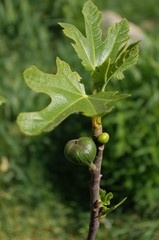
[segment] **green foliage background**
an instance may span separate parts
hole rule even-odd
[[[42,1],[18,0],[0,0],[0,95],[7,97],[7,103],[1,106],[0,113],[0,239],[4,240],[15,239],[31,240],[54,239],[58,240],[65,239],[86,239],[89,216],[89,174],[87,169],[74,166],[67,162],[64,157],[63,150],[65,144],[68,140],[82,136],[89,136],[91,129],[90,119],[77,114],[73,115],[66,120],[56,129],[52,133],[33,138],[24,136],[19,132],[16,122],[16,118],[19,112],[41,109],[46,106],[49,100],[45,95],[39,96],[28,88],[23,81],[23,71],[32,64],[38,66],[41,70],[49,72],[56,72],[55,65],[55,59],[57,55],[70,64],[73,70],[77,71],[86,81],[89,76],[85,73],[70,44],[70,40],[65,37],[56,22],[61,21],[69,22],[83,28],[81,9],[85,1],[67,0]],[[139,63],[128,71],[124,80],[111,83],[110,89],[117,90],[127,93],[131,93],[132,97],[116,105],[116,109],[105,118],[103,122],[105,130],[109,132],[111,137],[105,151],[102,172],[102,187],[114,193],[116,202],[124,197],[128,196],[126,203],[108,217],[102,224],[98,236],[98,240],[110,239],[133,240],[157,240],[159,236],[159,223],[158,219],[159,213],[158,203],[159,199],[159,150],[158,146],[159,136],[159,47],[159,29],[157,23],[159,15],[159,6],[152,0],[137,1],[96,0],[92,1],[101,9],[109,9],[117,12],[142,28],[147,36],[147,40],[143,40]]]

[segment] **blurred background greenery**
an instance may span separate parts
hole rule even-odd
[[[71,116],[52,132],[38,137],[25,137],[19,132],[16,122],[16,118],[19,112],[41,109],[49,102],[48,97],[41,94],[36,94],[27,87],[23,80],[23,71],[32,64],[37,65],[41,70],[56,73],[55,59],[57,55],[70,64],[72,69],[78,72],[85,80],[89,77],[88,73],[84,73],[82,66],[70,44],[70,40],[65,37],[57,23],[63,21],[75,24],[83,30],[83,22],[81,11],[84,1],[68,0],[13,0],[0,0],[0,94],[6,97],[8,101],[0,109],[0,240],[7,240],[68,240],[79,240],[86,239],[89,219],[89,173],[87,169],[74,166],[67,162],[64,157],[63,150],[65,144],[68,140],[82,136],[89,136],[91,130],[90,119],[77,114]],[[111,81],[109,88],[132,94],[132,97],[116,105],[116,109],[103,120],[104,129],[109,132],[111,137],[105,151],[102,172],[102,187],[108,191],[112,191],[115,197],[113,201],[117,202],[124,197],[128,196],[127,201],[118,209],[109,215],[101,224],[97,240],[159,240],[159,149],[158,145],[159,141],[159,27],[158,23],[159,13],[159,0],[135,0],[131,1],[125,0],[95,0],[93,1],[102,11],[110,10],[121,15],[141,28],[144,36],[140,51],[140,59],[137,65],[126,72],[125,77],[122,81]],[[136,35],[139,40],[141,35]]]

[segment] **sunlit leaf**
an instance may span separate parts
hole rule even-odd
[[[118,92],[101,92],[96,94],[90,95],[86,95],[84,85],[80,83],[81,79],[77,72],[72,72],[68,64],[64,62],[57,58],[57,73],[56,75],[44,73],[34,66],[31,67],[24,72],[24,77],[27,84],[32,89],[37,92],[44,93],[50,96],[51,100],[50,104],[44,109],[40,111],[27,113],[21,113],[18,117],[17,121],[21,131],[27,135],[37,135],[43,132],[47,132],[52,130],[58,125],[66,118],[73,113],[80,112],[84,115],[90,117],[103,115],[112,110],[112,106],[110,104],[125,98],[129,96],[128,94],[118,94]]]
[[[139,51],[138,46],[140,42],[140,41],[133,43],[129,45],[127,49],[123,52],[122,53],[117,61],[113,64],[111,64],[110,69],[108,73],[108,77],[107,80],[108,82],[111,78],[122,79],[124,77],[123,72],[124,71],[128,68],[135,64],[136,63],[138,59],[138,55]]]
[[[123,72],[125,70],[134,64],[135,64],[138,58],[138,44],[139,42],[128,45],[129,35],[129,25],[127,20],[123,19],[119,22],[116,23],[111,27],[108,30],[107,38],[103,41],[102,38],[102,33],[100,25],[102,18],[102,14],[97,8],[92,1],[88,0],[84,5],[82,12],[84,16],[85,26],[85,37],[74,25],[65,23],[60,23],[66,36],[70,37],[74,42],[72,44],[79,57],[82,61],[82,63],[86,70],[91,70],[94,84],[94,88],[97,91],[104,91],[106,85],[111,78],[121,79],[124,77]]]
[[[64,34],[76,42],[72,44],[79,57],[82,61],[83,66],[88,70],[94,71],[96,67],[100,65],[109,57],[111,58],[113,63],[117,54],[123,43],[129,39],[128,33],[129,29],[128,23],[126,19],[121,20],[120,22],[115,24],[110,28],[109,27],[108,35],[106,40],[102,41],[102,33],[100,25],[102,18],[102,14],[93,3],[92,1],[87,1],[84,5],[82,12],[84,16],[85,26],[85,37],[74,25],[65,23],[59,23],[64,29]]]
[[[127,44],[122,48],[116,57],[116,62],[112,63],[110,58],[107,60],[92,73],[92,77],[95,85],[97,89],[102,89],[102,87],[104,91],[104,88],[110,79],[114,78],[115,79],[120,79],[124,78],[123,71],[130,67],[136,63],[138,59],[138,55],[139,51],[138,46],[140,42],[140,41],[130,44],[127,48]]]
[[[129,30],[129,25],[127,20],[126,19],[122,19],[121,21],[116,23],[108,29],[108,33],[107,38],[105,43],[105,47],[107,50],[108,51],[104,51],[107,53],[105,59],[109,57],[111,59],[111,63],[114,63],[118,54],[120,50],[123,46],[129,39],[129,34],[128,36]]]

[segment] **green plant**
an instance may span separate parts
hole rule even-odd
[[[95,239],[100,220],[110,212],[121,204],[125,199],[114,206],[108,207],[113,196],[111,193],[106,194],[105,190],[100,189],[101,169],[104,147],[103,139],[100,139],[103,134],[101,118],[113,110],[113,103],[129,97],[129,94],[121,94],[116,91],[107,91],[107,83],[112,79],[121,79],[124,77],[123,73],[126,69],[135,64],[138,58],[138,48],[139,42],[128,44],[129,36],[129,26],[127,20],[123,19],[118,23],[109,28],[107,38],[103,41],[100,26],[102,15],[94,4],[90,0],[85,3],[82,11],[84,16],[85,24],[85,36],[73,25],[65,23],[59,23],[64,29],[64,34],[76,42],[72,44],[80,59],[85,70],[90,71],[90,80],[92,84],[92,94],[88,95],[85,89],[85,85],[81,82],[81,78],[77,72],[73,72],[67,63],[57,58],[56,62],[57,66],[57,74],[47,74],[41,71],[35,66],[28,68],[24,73],[24,78],[28,86],[37,92],[44,93],[51,97],[51,103],[41,111],[26,113],[20,113],[17,120],[20,130],[25,134],[29,136],[34,136],[42,133],[49,132],[59,125],[65,119],[70,115],[76,112],[81,112],[84,116],[92,118],[92,138],[96,147],[88,150],[89,159],[85,156],[79,159],[79,151],[72,146],[72,144],[76,145],[77,141],[72,141],[67,144],[65,150],[65,156],[74,162],[87,162],[87,166],[90,168],[91,176],[91,184],[90,188],[91,200],[91,209],[90,226],[87,240]],[[83,148],[83,154],[88,149]],[[86,142],[86,148],[88,146]]]

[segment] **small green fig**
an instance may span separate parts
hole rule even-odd
[[[93,162],[94,159],[96,154],[96,146],[94,142],[91,138],[87,137],[81,137],[81,138],[68,141],[64,149],[64,153],[66,158],[71,162],[75,164],[82,165],[86,165],[90,167],[91,168],[93,168],[94,165]]]
[[[102,143],[103,144],[107,143],[109,139],[109,134],[105,132],[103,133],[97,138],[98,142]]]

